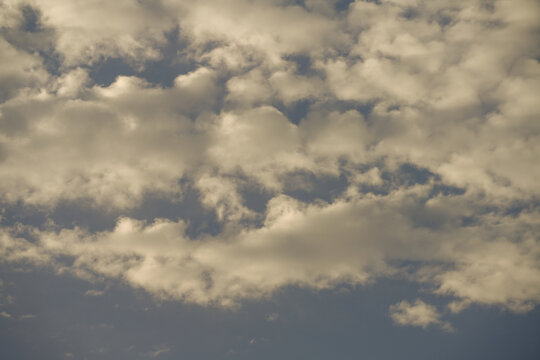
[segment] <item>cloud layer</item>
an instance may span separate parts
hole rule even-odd
[[[0,3],[0,102],[0,198],[3,209],[0,246],[3,261],[48,266],[93,281],[114,277],[161,297],[208,305],[235,306],[244,298],[259,298],[291,283],[320,290],[343,282],[360,285],[385,277],[405,277],[424,284],[435,294],[448,297],[449,312],[457,312],[472,304],[497,306],[517,312],[528,311],[540,302],[539,125],[540,108],[535,96],[539,91],[538,3],[534,1],[383,1],[379,2],[285,1],[72,1],[21,2],[8,0]],[[415,303],[402,302],[392,309],[392,318],[399,324],[446,326],[434,308],[420,300]],[[68,224],[62,224],[55,215],[66,202],[86,211]],[[144,206],[151,197],[181,212],[144,213]],[[92,218],[105,213],[115,226],[94,228]],[[29,212],[40,213],[41,221],[32,221]],[[214,221],[214,226],[193,226]]]

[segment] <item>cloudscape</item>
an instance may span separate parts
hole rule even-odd
[[[540,358],[540,5],[537,0],[203,0],[0,0],[0,358],[11,359],[536,359]]]

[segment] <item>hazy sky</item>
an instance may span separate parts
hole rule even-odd
[[[14,359],[540,359],[540,3],[536,0],[391,0],[369,1],[317,0],[0,0],[0,358]]]

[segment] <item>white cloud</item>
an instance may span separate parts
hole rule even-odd
[[[84,72],[70,73],[60,80],[59,94],[43,93],[14,99],[0,105],[0,120],[6,128],[2,143],[4,161],[0,170],[2,175],[0,196],[9,201],[20,199],[32,204],[52,206],[60,199],[88,198],[97,204],[118,207],[125,207],[135,205],[144,191],[179,191],[178,180],[195,159],[200,156],[209,136],[197,128],[198,124],[185,117],[182,112],[197,111],[212,102],[213,84],[211,72],[200,70],[177,79],[177,86],[169,89],[151,88],[142,80],[130,77],[120,77],[107,88],[96,87],[86,89],[86,99],[65,99],[64,95],[78,91],[74,76],[84,80]]]
[[[90,63],[98,60],[102,57],[127,57],[128,61],[141,64],[144,60],[160,58],[160,54],[158,50],[159,46],[165,42],[164,32],[174,28],[175,21],[164,8],[157,4],[153,5],[147,2],[137,2],[126,0],[117,1],[110,3],[98,0],[86,1],[74,1],[48,0],[44,3],[37,1],[29,2],[35,7],[41,9],[43,25],[53,28],[56,34],[55,48],[63,57],[63,63],[67,66]],[[21,2],[9,0],[7,4],[15,4]]]
[[[268,84],[268,80],[263,75],[260,70],[255,70],[241,76],[234,77],[227,82],[227,91],[228,89],[227,101],[231,102],[238,106],[246,105],[249,107],[251,106],[268,102],[271,96],[271,90]]]
[[[235,305],[241,298],[266,296],[281,286],[296,284],[323,289],[342,281],[358,284],[405,272],[418,281],[432,284],[435,293],[453,297],[449,306],[454,313],[473,303],[520,311],[530,310],[540,302],[538,188],[540,145],[539,108],[535,94],[540,91],[537,30],[538,4],[534,1],[409,1],[355,2],[338,14],[329,2],[305,1],[305,8],[278,1],[140,2],[61,1],[29,2],[39,16],[39,31],[27,31],[19,2],[9,0],[0,5],[0,175],[0,199],[3,206],[32,205],[49,215],[61,201],[89,201],[96,212],[114,209],[122,216],[114,229],[95,233],[77,228],[65,230],[50,222],[41,228],[25,224],[7,224],[1,229],[0,250],[4,261],[25,261],[89,279],[116,277],[159,296],[204,304]],[[186,235],[187,220],[133,219],[126,215],[139,207],[146,193],[182,196],[189,190],[180,180],[189,181],[203,207],[215,213],[222,233]],[[118,76],[108,87],[93,84],[92,65],[115,57],[139,70],[164,55],[168,32],[178,30],[184,42],[172,64],[188,59],[195,64],[195,71],[171,75],[171,87],[155,86],[138,76]],[[444,325],[436,309],[421,302],[396,304],[392,317],[417,326]],[[300,123],[295,125],[287,117],[298,100],[310,100]],[[248,183],[265,194],[257,211],[242,187]],[[412,261],[421,263],[414,275],[398,264]],[[341,186],[313,184],[325,178],[339,179]],[[306,174],[306,184],[292,184],[297,173]],[[62,256],[73,257],[73,266],[62,263]],[[36,242],[25,241],[24,234],[33,236]],[[298,196],[291,187],[310,196]]]
[[[323,95],[325,88],[323,81],[317,77],[312,77],[294,74],[292,70],[286,71],[277,71],[272,74],[269,80],[273,88],[277,93],[278,98],[282,100],[285,104],[289,104],[299,100],[310,99],[316,99]]]
[[[390,306],[390,316],[394,322],[400,325],[416,326],[424,328],[433,325],[439,326],[446,331],[454,331],[453,327],[448,323],[440,320],[441,315],[434,306],[427,304],[418,298],[413,304],[412,304],[405,300]]]
[[[16,95],[20,92],[30,91],[33,88],[38,88],[46,83],[49,77],[47,73],[42,67],[41,60],[36,54],[29,54],[16,48],[10,44],[4,39],[0,37],[0,59],[2,66],[0,70],[0,81],[2,85],[0,88],[0,101],[4,101]],[[4,123],[2,128],[6,126]]]
[[[439,293],[446,293],[456,295],[464,300],[464,304],[477,303],[492,305],[502,305],[516,312],[525,312],[533,309],[540,297],[540,287],[537,280],[540,276],[540,268],[538,264],[539,248],[531,233],[523,244],[517,244],[505,241],[498,241],[485,244],[476,250],[472,250],[463,255],[463,259],[458,261],[456,270],[443,273],[438,276],[440,284]],[[455,312],[459,308],[454,308]]]
[[[280,112],[275,107],[264,106],[244,111],[222,113],[218,119],[212,133],[215,140],[213,145],[209,150],[210,160],[227,173],[233,173],[239,169],[245,173],[255,178],[261,183],[270,188],[279,187],[278,176],[288,171],[309,166],[309,161],[300,151],[300,139],[297,127],[293,124]]]
[[[532,214],[502,218],[487,216],[476,226],[454,227],[460,212],[453,213],[452,204],[445,204],[445,198],[439,198],[423,207],[415,200],[430,189],[430,185],[395,191],[389,196],[369,196],[351,191],[331,204],[317,203],[307,205],[284,195],[276,196],[268,203],[263,227],[247,228],[233,221],[217,236],[203,235],[192,241],[185,235],[186,225],[181,221],[157,220],[151,224],[128,218],[120,219],[114,230],[94,234],[78,229],[57,232],[32,230],[40,242],[32,243],[4,232],[2,243],[2,255],[8,261],[28,261],[32,263],[53,265],[59,271],[73,273],[84,278],[97,279],[104,277],[119,278],[136,287],[140,287],[160,297],[180,299],[201,304],[236,305],[242,298],[257,298],[269,295],[281,286],[296,284],[319,289],[331,287],[340,282],[360,284],[407,270],[397,265],[401,262],[429,262],[414,275],[417,280],[437,286],[435,293],[449,294],[462,301],[500,306],[515,311],[527,310],[540,301],[539,265],[536,259],[538,249],[534,234],[539,224]],[[63,265],[61,259],[66,256],[74,258],[72,266]]]
[[[344,36],[338,32],[333,31],[336,27],[336,22],[328,18],[308,12],[300,7],[294,6],[286,8],[278,6],[273,6],[272,1],[252,2],[242,0],[238,1],[211,1],[203,3],[192,3],[187,8],[188,12],[184,19],[182,27],[191,33],[196,42],[221,41],[252,47],[264,52],[270,63],[279,62],[280,54],[308,51],[323,51],[325,45],[329,45],[333,42],[340,41]]]

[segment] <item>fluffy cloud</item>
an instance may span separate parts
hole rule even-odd
[[[3,65],[0,71],[0,80],[3,84],[0,90],[0,100],[4,101],[11,97],[16,95],[18,91],[23,91],[33,87],[38,87],[45,83],[48,79],[48,75],[41,65],[41,59],[35,55],[26,53],[15,48],[5,40],[0,38],[1,61]]]
[[[539,221],[538,201],[539,109],[534,95],[540,90],[536,15],[539,7],[534,1],[410,1],[352,2],[346,9],[333,7],[338,2],[304,1],[302,6],[289,1],[160,1],[51,1],[22,3],[10,0],[0,4],[0,58],[0,199],[3,208],[34,206],[49,220],[39,224],[2,220],[0,251],[4,260],[14,263],[24,261],[89,279],[118,278],[159,296],[203,304],[236,305],[241,299],[267,296],[280,287],[293,284],[320,289],[342,282],[362,284],[384,276],[404,276],[429,285],[434,293],[448,298],[450,310],[456,312],[471,304],[497,306],[514,311],[528,311],[540,302]],[[189,219],[132,216],[148,193],[173,198],[192,197],[216,218],[220,226],[216,231],[189,233]],[[51,216],[61,201],[90,203],[93,210],[120,215],[115,228],[94,232],[81,217],[70,229],[54,223]],[[392,317],[399,324],[446,326],[436,309],[419,301],[392,306]],[[149,80],[146,70],[159,60],[164,73],[183,61],[194,65],[190,71],[177,71],[163,86]],[[110,85],[99,85],[94,76],[98,66],[114,58],[131,69],[130,75],[112,71]]]
[[[534,236],[539,224],[526,213],[513,220],[507,219],[501,224],[487,216],[477,226],[463,227],[454,226],[461,218],[448,209],[451,205],[436,203],[446,201],[445,197],[438,197],[431,203],[422,204],[418,199],[430,190],[429,186],[414,187],[398,190],[387,196],[353,194],[330,203],[305,204],[285,195],[276,196],[268,203],[263,225],[259,228],[234,225],[234,218],[229,217],[229,227],[218,236],[205,235],[194,241],[185,235],[186,226],[183,221],[157,220],[150,224],[128,218],[119,220],[114,230],[92,234],[80,229],[55,231],[49,230],[27,229],[38,242],[30,242],[16,235],[21,232],[17,227],[3,234],[2,250],[5,258],[12,261],[27,261],[38,264],[51,263],[61,272],[69,271],[85,278],[119,277],[134,286],[143,288],[159,296],[170,297],[203,304],[213,303],[228,306],[236,304],[241,298],[267,296],[282,285],[295,284],[317,288],[329,288],[340,282],[361,284],[379,277],[406,272],[421,281],[434,285],[436,293],[451,294],[457,299],[452,309],[475,302],[490,305],[498,305],[516,311],[526,311],[540,300],[538,252]],[[409,271],[403,264],[412,262],[428,263],[416,273]],[[67,257],[73,260],[71,267],[61,263]]]
[[[159,47],[165,42],[164,32],[175,27],[175,21],[159,3],[153,3],[145,1],[138,2],[129,0],[106,3],[100,0],[90,1],[66,1],[47,0],[46,2],[30,1],[26,6],[34,9],[37,19],[42,26],[53,30],[55,39],[55,51],[62,55],[64,65],[71,66],[97,61],[102,57],[126,57],[132,62],[142,64],[141,61],[160,57]],[[17,8],[22,6],[20,2],[10,0],[5,2],[4,6],[8,8]]]
[[[424,329],[431,325],[437,325],[448,331],[453,331],[452,326],[448,323],[440,320],[441,316],[435,307],[426,303],[419,299],[418,299],[412,304],[405,300],[391,306],[390,307],[390,315],[394,322],[400,325],[418,326],[424,328]]]
[[[5,135],[1,142],[4,153],[4,161],[0,170],[2,177],[1,196],[8,201],[23,199],[28,203],[53,206],[60,198],[71,199],[89,198],[97,204],[124,207],[134,205],[145,190],[178,191],[178,180],[205,146],[207,135],[199,126],[187,117],[192,112],[197,112],[212,104],[214,88],[211,72],[203,69],[177,78],[174,87],[167,89],[151,88],[141,79],[134,77],[120,77],[108,87],[83,87],[87,74],[79,68],[58,79],[55,92],[43,92],[7,101],[1,105],[1,125]]]

